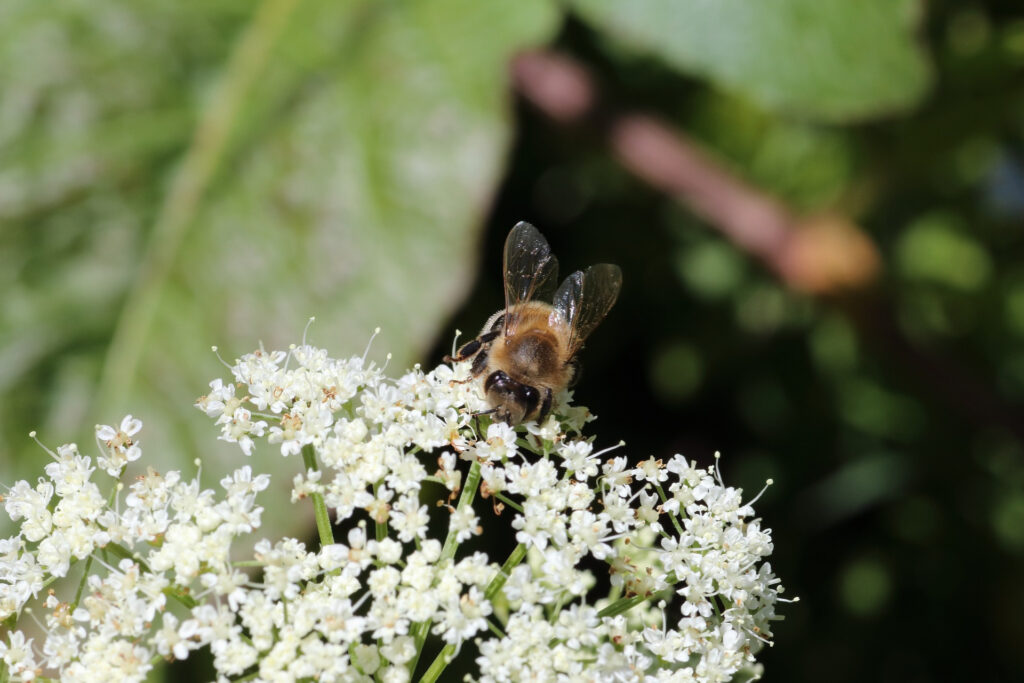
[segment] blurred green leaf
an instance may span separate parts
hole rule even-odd
[[[890,600],[892,592],[891,570],[877,558],[860,558],[845,567],[840,578],[840,596],[844,606],[849,612],[861,617],[871,617],[880,612]]]
[[[787,325],[798,325],[805,323],[811,312],[809,301],[794,295],[775,283],[769,282],[756,282],[742,287],[737,291],[734,303],[736,321],[740,328],[752,334],[772,334]]]
[[[697,294],[708,299],[719,299],[733,294],[745,277],[745,262],[735,248],[723,241],[715,240],[704,240],[679,252],[674,262],[678,276]]]
[[[919,494],[914,496],[903,496],[889,508],[889,523],[894,535],[903,540],[923,545],[932,543],[941,532],[943,528],[942,512],[930,499],[925,496]]]
[[[307,2],[258,18],[263,10],[292,4],[220,1],[179,7],[160,3],[78,2],[58,11],[28,1],[5,11],[0,36],[4,67],[0,67],[0,143],[14,152],[0,156],[0,212],[15,223],[0,245],[11,258],[0,269],[0,284],[12,284],[12,297],[0,310],[0,328],[27,341],[2,351],[17,367],[0,373],[5,404],[29,393],[48,415],[48,439],[84,438],[66,420],[113,422],[128,410],[146,421],[143,443],[163,446],[147,452],[146,461],[165,468],[191,461],[196,443],[211,443],[217,430],[189,405],[213,377],[227,375],[209,350],[219,343],[227,360],[265,343],[268,349],[299,341],[308,317],[317,315],[309,337],[338,355],[361,354],[376,325],[384,329],[370,357],[404,368],[432,345],[442,323],[466,294],[474,267],[476,228],[501,177],[510,131],[507,61],[514,52],[551,38],[559,14],[547,1],[482,3],[454,0],[427,3]],[[132,351],[109,358],[133,384],[115,380],[103,415],[89,415],[101,355],[115,323]],[[180,160],[212,144],[208,129],[192,130],[196,120],[221,126],[223,144],[203,159],[205,175]],[[168,217],[179,235],[144,248],[154,216]],[[239,463],[237,448],[206,451],[231,455],[210,457],[204,465],[213,476]],[[119,314],[126,291],[131,302],[139,287],[150,288],[152,305]],[[174,204],[175,187],[191,183],[195,206]],[[237,62],[250,70],[247,81],[234,81]],[[31,423],[21,415],[9,419],[19,430]],[[32,60],[31,78],[17,67]],[[149,318],[133,328],[135,313]]]
[[[637,0],[627,3],[614,0],[573,0],[573,5],[584,19],[640,51],[652,53],[682,71],[706,78],[727,89],[744,94],[765,107],[828,120],[847,120],[869,117],[913,106],[930,85],[930,67],[914,36],[920,4],[915,0],[760,0],[753,2],[746,0]]]
[[[840,412],[843,419],[853,426],[870,434],[907,441],[914,440],[924,427],[926,420],[923,410],[916,401],[888,390],[879,384],[863,378],[851,378],[844,379],[839,385]]]
[[[993,529],[1000,544],[1007,549],[1018,552],[1024,550],[1024,495],[1019,492],[1005,495],[994,502],[990,515]]]
[[[652,387],[662,400],[668,403],[679,403],[690,397],[699,388],[704,372],[704,364],[697,350],[691,345],[681,341],[676,341],[657,350],[650,362],[648,371]]]
[[[1024,279],[1016,279],[1002,289],[1004,304],[1004,314],[1007,328],[1018,337],[1024,337]]]
[[[825,314],[814,327],[809,336],[808,341],[814,360],[823,370],[834,373],[851,370],[855,367],[858,357],[858,344],[855,333],[847,319],[835,314]]]
[[[992,268],[991,258],[983,246],[971,236],[955,216],[943,213],[934,213],[923,216],[912,223],[901,236],[896,247],[897,263],[902,273],[909,278],[941,284],[954,289],[969,291],[977,290],[986,284],[991,274]]]
[[[866,511],[880,506],[883,502],[900,497],[906,490],[909,478],[910,466],[904,457],[889,451],[863,455],[845,464],[805,492],[802,507],[806,526],[810,528],[825,529],[840,523]]]

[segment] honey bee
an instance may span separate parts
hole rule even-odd
[[[603,319],[616,301],[621,287],[622,275],[618,265],[598,264],[569,275],[555,291],[558,264],[546,240],[533,225],[521,221],[510,232],[504,245],[503,260],[505,307],[489,318],[476,338],[460,347],[454,356],[445,356],[445,362],[472,360],[471,373],[473,378],[484,377],[483,389],[496,419],[513,426],[532,418],[543,420],[551,410],[554,394],[574,384],[581,368],[576,355],[586,339]]]

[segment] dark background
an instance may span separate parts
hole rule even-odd
[[[1011,59],[995,45],[995,35],[1019,17],[1019,7],[962,10],[957,3],[934,3],[924,30],[937,64],[937,84],[920,108],[901,116],[821,133],[844,159],[842,194],[870,182],[870,200],[855,199],[858,222],[878,246],[884,266],[878,282],[862,291],[820,298],[795,292],[680,204],[627,173],[591,129],[559,125],[522,100],[517,107],[517,134],[510,169],[488,223],[481,270],[471,298],[450,324],[470,334],[502,303],[500,261],[505,234],[517,220],[530,220],[546,234],[565,274],[601,260],[618,263],[625,273],[619,302],[583,350],[584,373],[575,398],[600,416],[590,429],[605,447],[623,437],[632,460],[681,453],[707,466],[719,450],[725,481],[755,495],[769,476],[774,482],[756,507],[775,537],[773,566],[797,604],[781,606],[775,646],[761,655],[769,681],[859,681],[1020,680],[1024,675],[1024,573],[1024,465],[1021,439],[1024,369],[1021,288],[1024,281],[1023,54]],[[616,102],[672,115],[739,176],[748,175],[786,124],[749,115],[741,141],[707,115],[722,97],[647,60],[614,61],[587,28],[574,21],[560,35],[557,46],[598,72],[608,97]],[[765,177],[763,186],[797,207],[821,188],[824,170],[794,154]],[[984,276],[960,278],[978,252],[985,255]],[[967,51],[963,31],[988,36]],[[912,249],[935,262],[915,269]],[[430,357],[437,361],[451,344],[445,336]]]

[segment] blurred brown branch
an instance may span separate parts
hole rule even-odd
[[[538,110],[560,123],[594,128],[625,168],[654,187],[671,196],[705,220],[740,249],[761,261],[793,290],[826,298],[844,311],[865,338],[910,372],[957,413],[979,426],[999,425],[1024,441],[1024,416],[1018,408],[1008,405],[989,386],[948,358],[912,343],[900,329],[891,306],[875,284],[880,270],[880,256],[872,239],[848,218],[832,214],[800,218],[781,202],[739,178],[710,157],[694,141],[654,115],[638,111],[616,110],[602,101],[595,79],[582,65],[565,56],[544,50],[521,54],[511,65],[517,91]]]

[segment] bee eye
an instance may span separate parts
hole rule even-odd
[[[517,383],[518,385],[515,395],[516,400],[525,410],[525,415],[530,415],[538,406],[540,399],[540,393],[535,387]]]

